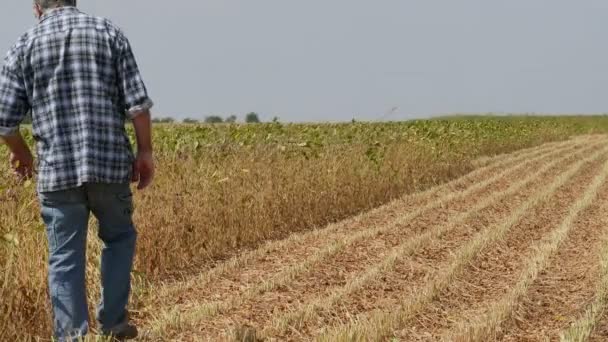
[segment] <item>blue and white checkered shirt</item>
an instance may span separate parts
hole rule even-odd
[[[72,7],[63,7],[47,12],[41,19],[40,23],[23,35],[10,50],[0,73],[0,136],[6,136],[16,133],[27,112],[31,110],[38,161],[38,192],[53,192],[77,187],[85,183],[126,183],[130,181],[133,159],[132,148],[125,129],[126,120],[151,109],[152,104],[141,76],[128,40],[121,31],[108,20],[87,15]]]

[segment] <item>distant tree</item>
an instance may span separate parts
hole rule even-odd
[[[273,116],[272,122],[275,123],[279,123],[280,121],[279,117],[275,116],[274,118]]]
[[[253,112],[247,114],[245,120],[248,123],[259,123],[261,122],[257,113]]]
[[[223,118],[219,116],[213,115],[214,116],[209,116],[205,118],[204,122],[207,123],[213,124],[216,123],[222,123],[224,122]]]
[[[200,122],[196,119],[190,118],[185,118],[183,121],[183,123],[188,124],[195,124]]]
[[[153,117],[152,122],[157,123],[174,123],[175,121],[176,120],[170,117],[161,117],[159,118],[154,118]]]
[[[233,123],[237,122],[237,117],[238,116],[232,115],[227,118],[226,118],[225,122],[228,123]]]

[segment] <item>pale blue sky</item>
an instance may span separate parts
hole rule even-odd
[[[156,115],[201,118],[212,114],[241,116],[250,111],[259,112],[265,120],[277,115],[284,121],[339,121],[354,118],[372,120],[381,118],[400,119],[450,113],[479,112],[608,113],[608,19],[608,0],[227,0],[144,1],[140,0],[82,0],[79,5],[85,12],[108,17],[125,30],[133,45],[150,92],[157,104]],[[4,53],[22,32],[35,23],[28,0],[4,0],[5,7],[0,13],[0,50]]]

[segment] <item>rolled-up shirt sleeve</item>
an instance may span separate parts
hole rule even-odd
[[[149,110],[154,104],[148,95],[147,90],[142,78],[134,55],[130,44],[128,40],[125,36],[121,35],[118,41],[119,56],[117,64],[119,84],[120,89],[125,105],[125,111],[131,119]]]
[[[0,137],[12,135],[16,133],[30,108],[24,81],[19,66],[18,48],[14,47],[9,52],[4,61],[4,64],[0,72]]]

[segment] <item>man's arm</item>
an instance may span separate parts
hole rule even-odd
[[[149,186],[153,180],[155,172],[155,168],[153,158],[152,135],[151,128],[151,117],[150,112],[147,110],[136,115],[132,119],[135,130],[137,143],[137,157],[133,169],[133,182],[139,182],[138,189],[141,190]]]
[[[0,140],[3,140],[8,146],[11,152],[11,163],[16,173],[21,177],[28,177],[32,175],[33,167],[33,159],[29,148],[25,142],[19,131],[19,127],[30,107],[26,91],[25,86],[19,66],[19,43],[9,51],[0,73]]]
[[[133,182],[139,182],[138,189],[144,189],[152,183],[154,176],[155,169],[153,159],[153,154],[151,133],[151,118],[150,109],[153,105],[141,76],[136,60],[128,40],[124,35],[120,34],[118,38],[117,48],[118,52],[117,68],[119,81],[118,85],[124,101],[128,117],[132,120],[135,130],[137,141],[137,155],[136,160],[133,166]]]

